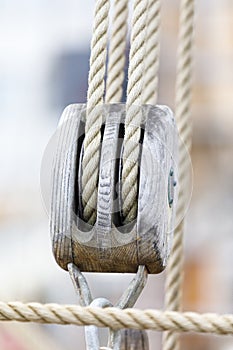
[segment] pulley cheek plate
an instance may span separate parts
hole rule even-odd
[[[126,110],[126,105],[122,104],[101,105],[97,107],[102,116],[103,130],[102,143],[100,149],[100,161],[97,208],[97,219],[93,227],[83,221],[82,194],[82,159],[86,109],[85,105],[74,104],[67,107],[63,113],[58,128],[56,154],[54,158],[50,225],[55,259],[62,268],[67,269],[68,263],[73,262],[81,271],[98,272],[136,272],[139,265],[146,265],[149,273],[159,273],[165,268],[171,247],[172,235],[177,197],[177,186],[171,189],[176,182],[177,176],[177,133],[173,116],[171,110],[165,106],[155,106],[147,105],[130,107],[136,109],[141,130],[141,136],[139,164],[137,216],[133,222],[125,225],[122,218],[121,179],[122,168],[124,161],[130,162],[135,160],[121,158],[124,154],[123,149],[124,125]]]

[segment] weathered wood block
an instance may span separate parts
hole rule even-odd
[[[91,226],[83,220],[81,175],[82,177],[82,159],[86,109],[85,105],[74,104],[67,107],[62,116],[58,127],[57,136],[56,152],[54,156],[53,175],[53,182],[50,223],[53,245],[53,250],[56,261],[62,268],[67,269],[67,264],[71,262],[78,266],[81,271],[104,272],[136,272],[139,265],[146,265],[149,273],[159,273],[165,268],[171,247],[172,235],[177,197],[177,133],[173,116],[171,110],[165,106],[133,106],[138,114],[138,124],[141,128],[141,136],[138,187],[138,205],[137,218],[131,223],[124,225],[122,219],[121,183],[124,125],[126,106],[122,104],[103,105],[97,107],[103,121],[102,134],[102,142],[100,152],[100,162],[98,191],[97,216],[95,225]],[[126,159],[134,163],[135,159]]]

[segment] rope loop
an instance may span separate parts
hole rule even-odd
[[[93,34],[91,48],[87,110],[82,168],[82,199],[84,218],[91,226],[96,222],[97,195],[101,134],[102,117],[95,107],[104,102],[105,84],[105,74],[107,70],[105,103],[112,103],[120,102],[122,98],[122,85],[125,77],[124,70],[126,54],[128,7],[128,0],[114,1],[113,8],[113,16],[111,36],[108,58],[108,70],[106,61],[107,53],[110,0],[96,0]],[[157,98],[159,54],[159,42],[158,38],[160,18],[160,0],[134,0],[133,15],[131,29],[131,41],[128,75],[127,98],[127,112],[124,142],[124,156],[122,179],[123,183],[122,188],[123,214],[125,223],[129,223],[135,219],[137,211],[138,171],[140,128],[140,117],[131,106],[151,103],[156,104]],[[132,165],[127,159],[132,159],[132,155],[134,160]]]

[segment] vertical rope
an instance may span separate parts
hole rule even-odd
[[[182,141],[190,152],[191,147],[191,135],[192,131],[190,114],[191,96],[192,61],[193,36],[194,16],[194,0],[181,0],[180,17],[180,27],[178,51],[177,76],[176,89],[176,117],[179,134]],[[183,270],[183,244],[184,218],[175,230],[174,237],[174,242],[170,259],[167,267],[166,282],[165,306],[167,310],[177,311],[181,310],[182,296]],[[184,213],[187,194],[186,188],[187,179],[187,175],[189,164],[183,144],[180,141],[179,148],[179,177],[180,189],[177,213],[177,217]],[[166,332],[163,338],[163,350],[179,350],[179,345],[177,335],[171,332]]]
[[[101,136],[100,130],[102,121],[102,117],[100,111],[94,107],[103,103],[103,101],[105,86],[104,82],[106,66],[107,41],[108,21],[108,17],[110,2],[109,0],[96,0],[94,21],[93,34],[91,45],[90,67],[88,83],[87,110],[85,130],[84,149],[84,153],[82,163],[82,198],[84,210],[84,219],[93,225],[96,219],[97,197],[98,171]]]
[[[131,106],[146,103],[156,103],[157,97],[158,73],[158,57],[159,53],[158,40],[159,18],[159,0],[135,0],[134,7],[132,28],[128,86],[127,93],[127,110],[124,149],[124,158],[129,160],[124,162],[122,178],[123,182],[122,190],[123,212],[126,223],[131,221],[136,217],[137,205],[137,187],[140,127],[140,114]],[[101,114],[94,108],[103,102],[104,90],[104,81],[106,57],[109,0],[97,0],[96,5],[90,64],[88,97],[87,106],[86,134],[84,142],[83,170],[82,181],[82,196],[84,211],[84,217],[90,224],[94,224],[96,216],[98,174],[100,139],[101,141],[100,128],[102,119]],[[124,79],[124,70],[128,11],[127,0],[119,1],[115,0],[112,37],[110,45],[106,98],[107,103],[120,101],[122,96],[122,83]]]
[[[137,211],[138,173],[139,143],[141,132],[140,128],[141,120],[141,115],[140,110],[134,107],[147,103],[152,103],[156,104],[157,98],[158,75],[159,55],[159,50],[158,37],[160,17],[160,0],[135,0],[134,4],[132,24],[131,43],[128,77],[127,98],[127,110],[125,124],[125,129],[122,180],[122,191],[123,213],[125,223],[128,223],[135,219]]]
[[[133,108],[135,105],[140,106],[142,102],[143,81],[144,67],[144,60],[146,49],[146,32],[147,10],[147,4],[145,0],[135,0],[134,4],[132,21],[131,44],[128,75],[127,98],[127,109],[125,123],[124,151],[123,156],[122,183],[122,191],[123,213],[125,223],[131,222],[136,217],[137,205],[137,189],[138,167],[139,150],[140,130],[140,114],[137,108]]]
[[[160,18],[160,0],[148,0],[147,11],[147,28],[146,45],[145,66],[144,80],[143,97],[143,104],[152,104],[156,105],[157,101],[158,93],[158,80],[159,58],[159,40]]]
[[[114,5],[113,12],[114,10],[112,25],[112,31],[109,50],[108,69],[107,80],[106,97],[105,99],[106,103],[112,103],[121,101],[123,89],[122,86],[124,79],[124,72],[126,52],[127,34],[128,5],[128,0],[115,0]]]

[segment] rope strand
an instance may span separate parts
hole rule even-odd
[[[141,114],[132,105],[139,106],[144,103],[156,103],[157,97],[158,73],[158,61],[159,51],[158,36],[160,13],[160,0],[135,0],[134,5],[129,68],[129,78],[127,92],[127,106],[126,125],[124,145],[124,157],[122,177],[122,190],[123,214],[126,223],[131,221],[136,217],[137,205],[137,186],[140,128]],[[96,219],[99,153],[101,139],[100,130],[102,120],[101,114],[95,107],[103,102],[104,90],[104,79],[106,64],[106,56],[109,1],[105,0],[97,0],[96,4],[93,35],[91,51],[87,111],[84,146],[82,184],[82,199],[84,211],[84,219],[93,225]],[[110,43],[106,98],[106,103],[120,102],[122,95],[122,85],[124,78],[125,55],[127,31],[128,0],[120,1],[115,0],[114,9],[112,39]]]
[[[145,65],[144,82],[143,95],[142,100],[143,104],[152,104],[156,105],[158,96],[158,81],[159,59],[159,42],[160,20],[160,0],[148,0],[147,8],[146,39],[146,46]]]
[[[100,327],[109,327],[114,330],[126,328],[133,329],[149,329],[159,331],[170,330],[178,332],[188,332],[211,333],[222,335],[230,334],[233,335],[233,315],[218,315],[213,313],[201,314],[190,312],[181,313],[169,311],[148,310],[128,309],[122,310],[118,308],[111,308],[83,307],[75,305],[42,304],[36,303],[9,302],[9,303],[0,302],[0,321],[36,322],[37,323],[66,325],[71,324],[80,326],[93,325]]]
[[[127,29],[128,7],[128,0],[115,0],[113,9],[114,13],[113,15],[112,32],[110,43],[109,51],[108,64],[108,69],[106,89],[106,96],[105,103],[116,103],[121,101],[123,89],[122,86],[124,79],[124,70],[126,58]]]
[[[128,76],[127,99],[127,110],[125,124],[124,151],[123,156],[122,185],[122,192],[123,212],[124,222],[128,223],[135,219],[137,211],[138,174],[139,144],[141,133],[141,115],[140,110],[136,107],[146,103],[152,103],[156,104],[157,98],[158,76],[159,54],[159,48],[158,37],[160,17],[160,1],[147,0],[147,2],[143,0],[135,0],[133,12],[130,55]]]
[[[123,215],[125,223],[129,223],[136,217],[137,205],[137,194],[138,188],[137,184],[138,172],[139,146],[140,134],[141,115],[137,108],[133,106],[140,106],[142,102],[143,81],[144,67],[144,59],[146,51],[146,31],[147,11],[147,7],[144,0],[135,0],[134,4],[133,13],[131,39],[130,57],[129,64],[126,108],[127,107],[125,123],[124,149],[123,156],[122,183],[122,205]]]
[[[191,148],[191,139],[192,129],[190,117],[191,97],[192,61],[193,37],[194,15],[194,0],[181,0],[180,15],[180,27],[178,53],[177,73],[175,111],[178,130],[180,138],[179,151],[179,178],[180,190],[177,211],[177,217],[184,213],[187,197],[187,176],[189,165],[189,161],[186,155],[185,145],[190,152]],[[180,311],[182,302],[183,267],[183,244],[184,218],[181,222],[175,229],[173,247],[166,271],[165,300],[165,307],[167,310]],[[176,334],[169,332],[164,334],[163,341],[163,350],[179,350],[179,342]]]
[[[84,211],[84,219],[88,222],[93,225],[96,219],[97,197],[98,173],[101,136],[100,130],[102,123],[102,117],[100,111],[94,107],[103,103],[105,85],[104,81],[106,68],[107,42],[108,20],[108,16],[110,4],[110,0],[97,0],[96,3],[95,10],[93,34],[91,46],[90,66],[87,102],[87,110],[85,130],[84,151],[82,165],[82,199]]]

